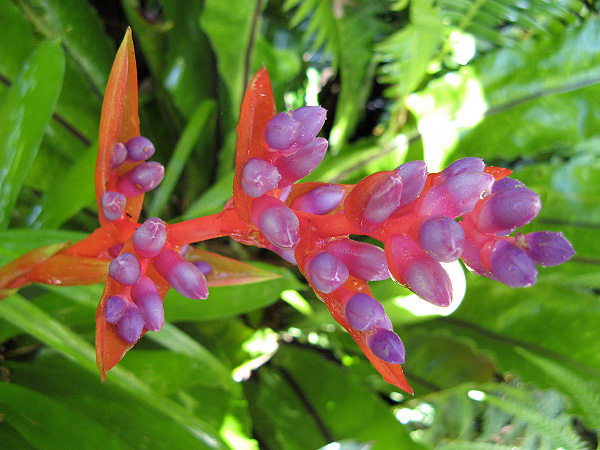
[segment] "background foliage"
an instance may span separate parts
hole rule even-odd
[[[263,63],[269,68],[280,110],[318,101],[330,111],[326,131],[331,151],[311,179],[353,182],[374,171],[391,169],[407,160],[424,158],[432,171],[462,156],[480,156],[489,164],[510,167],[520,179],[543,196],[543,212],[526,230],[562,230],[578,252],[571,262],[541,271],[536,287],[516,290],[466,273],[466,292],[456,312],[423,309],[423,303],[389,281],[375,283],[374,293],[383,302],[407,348],[406,375],[416,394],[408,397],[382,381],[347,334],[341,332],[295,270],[266,251],[244,248],[225,239],[206,243],[207,248],[259,264],[283,277],[250,285],[211,288],[210,298],[201,304],[170,293],[165,304],[168,323],[160,334],[149,333],[100,384],[95,368],[93,346],[94,309],[102,286],[67,288],[32,286],[0,303],[0,441],[3,449],[300,449],[595,449],[600,428],[600,73],[600,20],[595,0],[351,0],[203,0],[93,1],[75,0],[17,0],[0,2],[0,251],[1,264],[39,245],[79,239],[97,226],[92,180],[101,103],[116,46],[129,23],[133,29],[139,65],[141,132],[153,140],[168,175],[160,189],[146,198],[146,213],[174,221],[217,212],[231,194],[237,114],[248,78]]]

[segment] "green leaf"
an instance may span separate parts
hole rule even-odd
[[[223,120],[226,134],[233,132],[239,115],[239,105],[241,105],[243,94],[250,76],[246,61],[252,61],[249,57],[252,51],[250,45],[254,22],[260,12],[257,7],[260,3],[256,0],[239,0],[233,9],[229,3],[218,0],[206,0],[200,19],[200,26],[209,39],[212,48],[216,56],[218,73],[224,85],[224,89],[219,89],[219,104],[224,105],[223,114]],[[234,153],[234,146],[227,146],[220,155],[224,172],[233,169]]]
[[[171,289],[165,298],[165,315],[172,322],[185,321],[208,320],[231,317],[262,308],[279,300],[281,291],[288,289],[297,289],[302,286],[291,272],[286,269],[260,264],[271,272],[282,274],[282,277],[260,282],[241,285],[221,287],[211,287],[208,299],[204,300],[190,300]]]
[[[31,53],[35,47],[35,39],[32,31],[28,23],[21,13],[17,6],[12,2],[0,2],[0,21],[2,22],[4,31],[0,35],[0,74],[9,80],[15,77],[22,65]]]
[[[41,210],[40,214],[33,223],[32,227],[57,227],[61,225],[88,205],[93,204],[95,197],[94,185],[93,181],[97,154],[97,143],[93,143],[80,158],[67,172],[62,175],[60,180],[49,188],[40,206]]]
[[[18,326],[41,341],[73,358],[78,364],[89,371],[96,373],[95,353],[93,347],[66,327],[18,295],[15,295],[0,302],[0,317]],[[178,404],[153,392],[148,386],[128,371],[120,367],[114,367],[110,373],[109,380],[147,404],[169,417],[174,421],[188,428],[196,437],[201,448],[222,449],[226,448],[216,432],[201,419],[190,414]]]
[[[104,92],[115,51],[114,45],[105,33],[104,28],[97,13],[88,3],[77,0],[18,0],[17,2],[23,10],[26,17],[36,28],[39,32],[47,38],[54,39],[61,38],[68,54],[88,78],[99,96]]]
[[[205,100],[198,106],[183,132],[172,154],[168,164],[165,169],[165,177],[157,190],[154,194],[151,205],[148,212],[149,217],[157,216],[164,208],[169,200],[185,166],[189,161],[190,155],[193,149],[200,137],[210,119],[216,105],[213,100]],[[204,184],[208,183],[210,165],[207,160],[211,157],[205,151],[200,157],[204,160],[203,169],[201,175],[204,179]]]
[[[277,352],[274,362],[290,385],[304,400],[317,420],[321,422],[320,429],[326,429],[332,440],[352,438],[362,442],[373,442],[373,450],[394,448],[413,449],[423,449],[411,439],[403,425],[395,419],[387,405],[373,392],[361,384],[360,380],[347,370],[311,350],[290,346],[285,346]]]
[[[228,172],[209,188],[193,203],[187,208],[185,212],[178,220],[187,220],[220,212],[232,195],[232,188],[234,176],[233,172]]]
[[[34,391],[12,384],[0,383],[0,407],[3,412],[3,419],[13,426],[28,441],[41,450],[61,450],[66,447],[92,450],[107,447],[119,450],[132,449],[117,436],[88,417]]]
[[[0,104],[0,121],[3,125],[0,129],[0,229],[7,227],[23,181],[34,159],[55,107],[62,86],[65,62],[59,41],[46,41],[40,44],[24,66]]]

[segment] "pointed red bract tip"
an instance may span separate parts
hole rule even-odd
[[[115,58],[109,79],[102,107],[95,178],[96,197],[99,211],[102,211],[101,201],[110,184],[117,181],[111,179],[111,172],[113,168],[113,149],[116,144],[126,142],[139,135],[137,71],[131,29],[128,28]],[[137,222],[141,209],[144,194],[128,199],[125,209],[126,214],[132,221]],[[129,170],[137,163],[126,162],[118,168],[120,174]],[[108,221],[101,213],[99,218],[101,225],[105,225]]]

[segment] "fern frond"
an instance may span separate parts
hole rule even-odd
[[[525,358],[555,380],[561,389],[570,397],[580,410],[586,424],[593,428],[596,432],[600,432],[600,385],[591,381],[586,380],[563,366],[550,360],[531,353],[521,348],[515,350]]]
[[[571,424],[570,416],[561,412],[557,414],[550,408],[546,408],[542,411],[532,407],[529,401],[525,403],[512,398],[522,398],[524,393],[520,389],[505,385],[500,385],[495,388],[500,391],[503,395],[499,396],[493,393],[486,393],[481,400],[501,410],[514,416],[514,420],[519,421],[526,425],[529,429],[539,435],[540,441],[544,441],[548,444],[548,448],[562,448],[572,450],[584,450],[588,449],[575,432]]]

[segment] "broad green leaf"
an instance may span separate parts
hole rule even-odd
[[[91,345],[60,323],[18,295],[15,295],[0,302],[0,317],[18,326],[41,341],[73,358],[79,365],[93,373],[98,373],[95,361],[95,351]],[[166,415],[176,422],[189,428],[191,433],[195,435],[201,448],[222,449],[226,448],[214,430],[198,417],[189,415],[180,405],[157,394],[148,386],[131,373],[120,367],[116,367],[111,372],[110,380],[137,398]]]
[[[23,181],[34,159],[55,107],[62,85],[65,60],[59,41],[45,41],[39,45],[24,66],[0,104],[0,122],[4,125],[0,129],[0,228],[7,227]]]
[[[315,417],[321,421],[321,428],[326,429],[333,440],[351,438],[363,442],[374,442],[373,450],[394,448],[413,449],[422,449],[422,447],[413,441],[404,427],[393,416],[390,409],[371,391],[361,384],[360,380],[339,365],[327,360],[314,351],[291,346],[280,348],[274,360],[274,364],[279,367],[285,378],[311,408]]]
[[[172,288],[165,298],[165,316],[172,322],[185,321],[208,320],[231,317],[262,308],[279,300],[280,293],[287,289],[296,289],[302,286],[289,270],[268,265],[270,271],[281,274],[283,277],[249,284],[221,287],[216,286],[211,288],[208,300],[191,300],[182,296]]]
[[[0,2],[0,20],[3,25],[3,32],[0,36],[0,74],[4,77],[10,80],[18,73],[21,66],[34,49],[35,45],[35,41],[33,33],[27,21],[18,8],[13,2]]]
[[[19,380],[20,385],[37,391],[94,420],[119,437],[132,448],[139,450],[164,450],[175,449],[196,450],[199,445],[198,440],[189,429],[140,399],[136,395],[109,382],[101,383],[96,375],[84,369],[73,361],[51,350],[39,355],[32,361],[26,363],[8,362],[10,369]],[[209,421],[218,420],[208,410],[202,414],[203,419]],[[204,399],[198,398],[193,400],[200,408],[205,403]],[[193,416],[192,412],[188,409],[188,415]]]
[[[21,434],[16,430],[10,426],[7,422],[2,422],[4,423],[0,423],[0,440],[3,444],[4,448],[8,449],[31,450],[36,450],[36,448],[27,442]]]
[[[233,9],[229,3],[218,0],[206,0],[200,18],[200,26],[209,39],[212,48],[216,56],[218,73],[224,85],[224,89],[219,89],[219,102],[224,108],[223,120],[226,134],[233,131],[239,115],[239,105],[241,105],[243,94],[250,76],[248,72],[252,69],[246,65],[252,60],[248,57],[252,51],[250,47],[252,31],[256,32],[253,28],[253,23],[260,13],[257,9],[260,3],[256,0],[239,0]],[[223,169],[227,171],[232,169],[234,160],[233,147],[226,147],[226,152],[221,154]]]
[[[12,229],[7,231],[0,231],[0,264],[4,264],[29,251],[37,248],[43,246],[71,241],[75,242],[84,239],[88,235],[84,233],[62,230],[41,230],[19,229]]]
[[[214,57],[211,53],[208,38],[200,28],[199,20],[204,2],[200,0],[161,0],[165,18],[172,26],[165,33],[168,44],[165,56],[165,65],[162,80],[164,87],[170,94],[173,101],[182,115],[190,119],[203,101],[214,96]]]
[[[22,9],[27,18],[41,34],[50,39],[60,38],[63,42],[66,50],[70,56],[86,75],[92,83],[96,92],[100,96],[106,86],[115,50],[113,44],[106,34],[96,11],[88,3],[75,0],[18,0],[18,4]]]
[[[54,185],[50,187],[41,203],[41,212],[32,225],[36,228],[41,227],[48,228],[60,226],[86,206],[94,203],[95,197],[94,185],[93,181],[97,154],[97,142],[90,146],[80,158]]]
[[[283,373],[269,366],[263,366],[246,382],[246,390],[249,401],[249,405],[257,435],[271,448],[286,450],[298,450],[315,449],[324,445],[331,439],[324,435],[323,426],[319,419],[313,413],[300,392],[290,382]],[[298,432],[298,424],[302,424],[302,433]]]
[[[32,444],[43,450],[61,450],[66,447],[72,448],[93,450],[106,447],[117,450],[132,449],[117,436],[88,417],[49,398],[34,391],[10,383],[0,383],[0,407],[3,412],[3,420],[10,424]]]
[[[153,217],[158,215],[162,211],[169,200],[184,168],[189,161],[192,150],[200,138],[203,131],[206,132],[206,126],[210,119],[215,107],[215,102],[212,100],[206,100],[198,106],[183,132],[177,144],[165,169],[165,177],[156,192],[154,193],[151,205],[148,212],[148,217]],[[203,167],[210,170],[210,164],[208,164],[209,155],[203,152],[202,157],[204,161]],[[201,175],[205,180],[203,184],[207,184],[210,174],[209,170],[202,170]]]
[[[183,215],[178,219],[187,220],[220,212],[232,195],[232,188],[234,176],[233,172],[228,172],[209,188],[193,203],[188,207]]]

